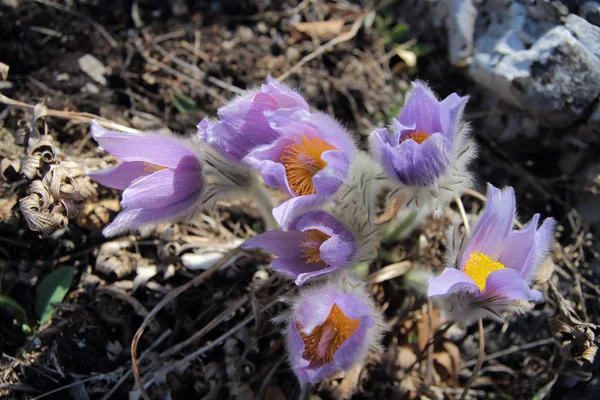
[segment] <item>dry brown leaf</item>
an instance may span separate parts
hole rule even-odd
[[[4,198],[0,199],[0,223],[5,222],[11,219],[14,215],[13,208],[17,202],[17,195],[15,194],[8,198]]]
[[[338,36],[342,31],[344,24],[344,20],[326,20],[328,21],[305,22],[295,24],[294,28],[298,31],[312,37],[316,37],[322,39],[329,39],[333,37]]]
[[[597,333],[600,332],[600,327],[596,326],[594,327],[589,324],[573,324],[565,319],[558,317],[554,317],[551,321],[551,326],[555,333],[555,338],[559,345],[561,351],[561,355],[566,359],[575,361],[580,365],[593,363],[597,352],[598,348],[595,342]]]
[[[4,158],[0,163],[0,175],[3,180],[7,182],[11,182],[20,179],[19,174],[21,167],[21,163],[19,159],[14,159]]]
[[[118,212],[120,209],[119,199],[104,199],[97,202],[88,202],[84,205],[82,210],[77,217],[76,224],[89,230],[95,232],[101,231],[110,221],[111,213]]]
[[[3,81],[7,80],[10,67],[7,64],[0,62],[0,80],[4,80]]]

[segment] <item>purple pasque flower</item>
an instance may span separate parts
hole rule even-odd
[[[293,223],[288,231],[277,229],[260,234],[247,240],[243,247],[247,249],[260,247],[270,252],[277,257],[271,264],[271,268],[294,280],[297,285],[301,285],[309,280],[319,277],[348,266],[352,266],[357,254],[357,243],[354,236],[346,227],[330,214],[324,211],[310,211],[300,217]]]
[[[300,109],[308,111],[309,107],[301,95],[289,87],[268,76],[265,84],[261,85],[260,89],[249,90],[244,94],[236,98],[218,110],[219,121],[204,119],[197,125],[199,138],[209,144],[238,161],[248,154],[254,147],[271,143],[279,136],[271,127],[264,113],[282,109]]]
[[[450,315],[456,319],[470,320],[488,316],[500,318],[500,312],[509,309],[523,311],[518,305],[520,301],[540,301],[543,293],[530,288],[539,267],[547,256],[552,242],[555,225],[554,219],[548,217],[538,229],[539,214],[536,214],[521,230],[511,230],[516,214],[515,195],[512,186],[501,191],[488,183],[488,200],[480,220],[464,248],[457,252],[451,266],[445,269],[440,276],[429,279],[428,297],[444,297]]]
[[[363,362],[369,350],[380,350],[381,338],[387,327],[373,301],[366,293],[361,283],[352,281],[345,277],[342,277],[335,282],[331,281],[324,285],[318,285],[302,290],[293,307],[286,330],[286,344],[291,367],[300,381],[313,384],[340,371],[346,371]]]
[[[453,93],[441,101],[422,83],[416,83],[414,89],[409,95],[405,105],[398,118],[393,120],[393,131],[391,135],[386,128],[375,130],[370,136],[371,149],[374,155],[388,176],[403,192],[408,203],[418,203],[420,198],[433,200],[435,212],[439,213],[441,208],[453,195],[471,184],[470,173],[466,170],[468,162],[475,156],[475,147],[468,135],[468,130],[462,119],[464,107],[468,99]]]
[[[355,144],[349,133],[335,119],[321,112],[311,113],[304,109],[282,109],[265,114],[277,136],[271,143],[255,148],[242,160],[261,173],[266,184],[287,190],[293,197],[273,210],[274,218],[282,225],[287,225],[299,211],[314,207],[330,198],[347,178],[351,163],[357,151]]]
[[[103,232],[107,236],[114,236],[142,226],[182,217],[194,212],[203,194],[205,186],[202,163],[195,151],[184,140],[171,136],[162,135],[149,132],[142,134],[126,133],[107,130],[100,126],[96,121],[92,121],[91,132],[95,140],[109,153],[123,162],[112,169],[88,174],[91,178],[108,187],[123,190],[121,205],[123,209],[114,220]]]

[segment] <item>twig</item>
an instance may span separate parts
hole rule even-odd
[[[460,214],[462,218],[465,229],[467,236],[470,236],[471,232],[470,226],[466,212],[463,204],[461,199],[459,196],[455,196],[454,200],[458,207]]]
[[[118,48],[118,43],[102,25],[96,22],[90,18],[76,11],[71,10],[68,8],[56,3],[46,0],[34,0],[37,2],[54,8],[86,21],[92,25],[105,39],[113,48]]]
[[[485,339],[482,319],[480,318],[478,322],[479,332],[479,353],[478,357],[477,362],[474,368],[471,376],[467,382],[463,390],[460,400],[464,400],[468,393],[470,388],[477,377],[481,369],[485,356]]]
[[[152,345],[143,352],[138,361],[141,361],[154,349],[161,343],[172,333],[170,329],[168,329],[158,338],[152,343]],[[132,372],[132,368],[128,368],[127,370],[120,379],[113,387],[101,400],[108,400],[117,390],[120,386],[129,376]]]
[[[248,301],[248,296],[244,295],[230,306],[201,328],[201,329],[185,340],[177,344],[171,348],[164,351],[158,356],[161,358],[168,358],[176,354],[185,347],[195,342],[209,332],[223,320],[237,310]]]
[[[422,361],[426,354],[428,349],[432,346],[436,344],[444,335],[454,324],[454,322],[450,322],[443,328],[436,333],[423,348],[417,357],[417,359],[407,368],[405,372],[405,376],[409,374],[416,365],[417,364]]]
[[[137,346],[140,339],[143,334],[145,329],[150,323],[156,314],[173,300],[192,286],[197,286],[203,283],[211,277],[217,271],[223,266],[241,250],[240,245],[226,253],[222,259],[204,272],[185,284],[172,291],[161,300],[147,315],[134,336],[131,345],[131,351],[132,367],[135,380],[140,390],[142,397],[146,400],[151,400],[144,388],[140,376],[137,361]]]
[[[46,109],[44,116],[49,117],[54,117],[62,119],[67,119],[76,124],[88,124],[93,120],[95,120],[106,128],[118,130],[123,132],[134,133],[140,133],[139,130],[122,125],[91,113],[87,113],[64,111],[50,109]],[[13,106],[34,110],[37,105],[32,105],[12,99],[0,93],[0,103]]]
[[[135,45],[140,55],[144,58],[146,62],[159,68],[194,86],[203,90],[208,94],[220,102],[224,104],[228,101],[218,93],[212,89],[203,84],[199,81],[171,67],[166,64],[155,59],[146,54],[144,47],[143,48],[141,39],[135,40]]]
[[[322,45],[312,52],[304,57],[294,65],[294,66],[277,78],[281,83],[290,76],[296,73],[303,66],[320,55],[330,50],[337,45],[350,40],[355,37],[363,23],[365,16],[365,14],[355,21],[350,31],[339,35],[333,39]]]
[[[432,379],[433,373],[433,351],[428,351],[427,354],[426,372],[424,381],[426,384],[430,384]],[[427,305],[428,305],[427,310],[427,317],[428,331],[431,336],[428,338],[428,342],[433,340],[433,322],[432,317],[433,303],[431,299],[432,298],[428,298]]]
[[[517,352],[548,344],[554,343],[556,339],[552,338],[548,338],[520,345],[513,345],[508,348],[494,353],[486,356],[486,361],[492,360],[498,358]],[[463,363],[462,367],[467,368],[477,364],[477,360],[471,360]]]

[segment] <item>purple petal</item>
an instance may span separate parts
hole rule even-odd
[[[458,96],[455,92],[451,94],[440,103],[440,124],[444,135],[452,144],[458,128],[458,124],[461,119],[465,104],[468,100],[468,96],[462,97]]]
[[[521,273],[524,267],[532,247],[534,238],[536,231],[539,218],[539,214],[535,214],[529,223],[520,230],[514,230],[509,233],[504,242],[503,249],[498,260],[507,267],[515,270]]]
[[[287,259],[301,259],[302,251],[299,245],[303,238],[303,232],[295,231],[285,232],[279,229],[275,229],[255,236],[246,240],[243,246],[244,249],[261,248],[267,251],[278,257],[283,257]]]
[[[428,280],[428,297],[442,296],[456,292],[462,292],[467,291],[474,294],[476,296],[478,296],[480,292],[479,288],[472,278],[460,270],[453,268],[445,268],[441,275],[434,277],[430,277]]]
[[[382,167],[387,175],[391,177],[396,177],[396,173],[393,166],[392,159],[392,153],[393,149],[390,144],[391,136],[386,128],[379,129],[376,129],[371,135],[369,139],[370,147],[374,157]]]
[[[128,209],[121,211],[111,223],[103,230],[103,234],[107,237],[115,236],[127,232],[145,225],[157,223],[166,220],[171,220],[180,216],[184,215],[197,204],[198,200],[196,197],[193,197],[174,204],[161,208],[144,208]]]
[[[301,108],[308,111],[309,107],[304,98],[297,92],[288,86],[274,79],[269,75],[266,80],[267,83],[261,86],[262,91],[276,99],[279,108]]]
[[[131,162],[142,161],[170,168],[174,168],[195,170],[199,169],[201,164],[193,150],[189,148],[187,142],[173,136],[159,135],[151,133],[139,134],[127,133],[107,130],[100,126],[96,121],[92,121],[91,126],[92,137],[108,152],[122,161]]]
[[[515,215],[515,197],[513,187],[508,187],[501,191],[488,183],[488,190],[487,203],[484,209],[483,214],[465,248],[460,265],[462,271],[468,258],[473,252],[480,252],[494,260],[498,259],[503,248],[504,241],[510,232],[512,227]]]
[[[102,185],[116,189],[123,190],[130,186],[134,180],[147,176],[154,172],[150,170],[147,164],[143,162],[138,161],[136,162],[125,162],[120,164],[113,168],[87,174],[89,177],[102,184]]]
[[[440,133],[435,133],[429,138],[414,149],[411,167],[404,172],[405,178],[409,184],[419,186],[427,186],[433,184],[437,178],[443,174],[447,169],[450,162],[450,144]],[[414,140],[410,139],[399,145],[401,147]]]
[[[542,295],[539,291],[530,289],[528,283],[523,279],[518,271],[511,269],[505,269],[493,272],[488,276],[483,294],[483,298],[497,298],[500,300],[514,300],[537,301],[541,300]]]
[[[291,223],[295,221],[300,215],[326,201],[327,197],[316,195],[306,195],[304,196],[294,197],[282,203],[273,209],[273,216],[279,225],[284,228],[289,227]]]
[[[537,274],[537,270],[547,256],[551,248],[556,222],[553,218],[547,218],[542,225],[537,231],[534,238],[532,247],[521,271],[521,277],[529,282],[533,280]]]
[[[429,134],[438,132],[442,132],[440,121],[439,108],[439,103],[435,96],[430,92],[421,84],[417,84],[415,88],[410,95],[405,106],[401,112],[399,119],[402,124],[406,126],[415,126],[414,131],[423,131]]]
[[[273,261],[271,267],[274,270],[281,273],[290,279],[294,279],[296,285],[301,286],[310,280],[332,272],[339,269],[339,267],[329,266],[325,266],[320,263],[307,263],[305,259],[279,258]]]
[[[158,209],[184,200],[185,199],[199,196],[202,190],[202,175],[197,171],[192,171],[165,169],[153,173],[137,181],[130,186],[123,192],[121,204],[123,208],[143,208]]]

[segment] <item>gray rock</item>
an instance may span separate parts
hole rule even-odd
[[[600,2],[596,1],[588,1],[581,6],[579,10],[579,15],[585,19],[590,23],[596,26],[600,26]]]
[[[565,27],[590,51],[597,57],[600,58],[600,27],[591,24],[584,19],[574,14],[569,14],[565,20]]]
[[[449,46],[449,59],[452,64],[458,66],[464,66],[464,64],[469,62],[473,52],[473,37],[477,15],[477,10],[473,3],[473,0],[451,0],[447,3],[448,9],[448,17],[446,20],[446,26],[448,30]]]
[[[507,102],[529,113],[543,126],[558,127],[569,126],[587,115],[600,92],[600,29],[579,16],[568,13],[568,8],[560,2],[548,0],[534,3],[510,0],[490,0],[473,8],[472,0],[453,0],[446,9],[455,15],[448,15],[447,24],[449,32],[449,53],[451,62],[455,64],[470,62],[469,73],[474,80],[492,91]],[[471,23],[476,16],[473,30]],[[458,27],[463,22],[463,28]]]

